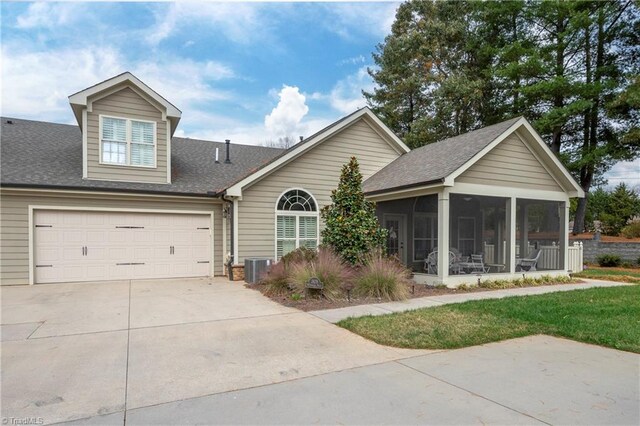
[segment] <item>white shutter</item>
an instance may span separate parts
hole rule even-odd
[[[305,216],[299,216],[299,239],[300,237],[299,245],[300,247],[315,248],[317,247],[317,217]]]
[[[277,225],[277,236],[279,240],[284,238],[289,239],[295,239],[296,235],[296,216],[278,216]]]
[[[135,143],[154,144],[154,127],[153,123],[149,122],[132,121],[131,124],[132,138],[132,142]]]
[[[137,121],[131,121],[131,153],[130,164],[137,166],[145,166],[150,167],[154,166],[155,161],[154,134],[154,123]]]
[[[152,167],[154,164],[154,147],[155,146],[151,145],[132,143],[131,146],[131,165],[142,166],[147,166]]]
[[[279,215],[277,218],[277,232],[276,255],[278,260],[283,256],[296,249],[296,216],[289,216]]]
[[[126,120],[122,119],[103,117],[102,130],[102,139],[109,141],[126,142]]]

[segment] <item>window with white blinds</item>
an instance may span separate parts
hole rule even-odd
[[[101,116],[101,162],[108,164],[124,165],[148,167],[155,167],[156,139],[156,122],[151,122],[118,118]]]
[[[294,250],[300,247],[305,247],[315,249],[318,245],[318,213],[315,201],[311,195],[305,191],[296,189],[287,191],[281,196],[276,205],[276,259],[280,260],[281,257]]]

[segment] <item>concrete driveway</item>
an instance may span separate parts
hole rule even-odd
[[[639,424],[638,387],[640,359],[637,355],[544,336],[536,336],[455,351],[414,351],[382,347],[339,328],[317,317],[281,306],[240,285],[217,279],[192,279],[5,287],[0,290],[2,301],[2,418],[9,424],[32,422],[54,423],[78,419],[82,424],[167,424],[224,423],[265,424],[326,423],[377,424],[442,423],[471,424],[592,423]]]

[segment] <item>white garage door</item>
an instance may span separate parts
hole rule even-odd
[[[34,215],[34,262],[36,283],[68,282],[129,279],[194,277],[211,275],[211,262],[212,233],[210,215],[64,211],[52,210],[35,210]]]

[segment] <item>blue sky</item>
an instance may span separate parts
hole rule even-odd
[[[373,88],[365,68],[373,65],[371,54],[390,30],[398,3],[389,2],[269,3],[218,3],[212,2],[164,3],[21,3],[3,2],[1,6],[2,44],[2,115],[66,123],[75,123],[67,99],[68,95],[126,70],[131,71],[183,111],[183,117],[177,135],[216,140],[231,139],[236,143],[259,144],[285,136],[308,135],[365,104],[360,90]],[[625,179],[632,185],[640,183],[640,161],[616,165],[610,176],[612,185]]]

